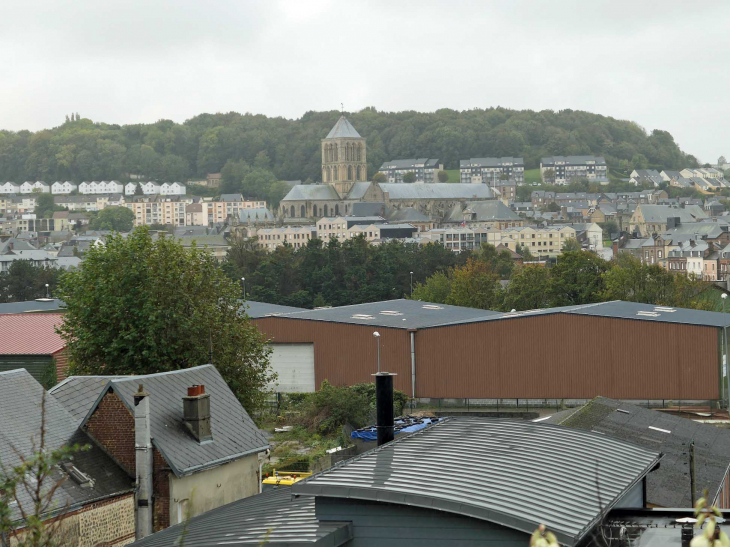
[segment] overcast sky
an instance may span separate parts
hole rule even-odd
[[[296,118],[309,110],[336,109],[342,101],[349,112],[371,105],[380,110],[420,110],[500,106],[518,109],[579,109],[635,121],[647,129],[668,129],[683,149],[713,163],[721,153],[730,156],[730,69],[730,1],[610,0],[403,1],[307,0],[249,2],[241,0],[31,0],[0,2],[0,128],[34,130],[59,125],[72,110],[96,121],[125,124],[170,119],[180,122],[202,112],[238,111]]]

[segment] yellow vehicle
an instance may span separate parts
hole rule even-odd
[[[302,480],[312,475],[312,472],[286,471],[277,471],[275,468],[270,475],[265,476],[262,482],[262,490],[265,491],[280,487],[281,486],[290,486],[301,480]]]

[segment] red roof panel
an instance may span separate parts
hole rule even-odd
[[[67,344],[54,329],[62,323],[62,315],[55,313],[24,313],[22,314],[8,314],[0,315],[0,355],[14,354],[19,355],[47,355],[52,354],[64,348]]]

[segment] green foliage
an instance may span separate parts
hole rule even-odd
[[[72,120],[53,129],[37,131],[0,131],[0,180],[124,180],[128,174],[138,174],[147,180],[180,181],[222,171],[228,161],[244,161],[251,167],[272,171],[276,180],[321,179],[320,142],[339,118],[340,111],[306,112],[297,120],[236,113],[201,114],[180,124],[167,120],[146,124],[118,125],[92,122],[88,119]],[[460,159],[472,157],[523,156],[528,170],[538,168],[541,156],[594,154],[605,156],[609,169],[624,172],[635,164],[663,170],[697,166],[696,159],[682,152],[668,132],[655,130],[649,134],[635,123],[580,111],[519,111],[502,108],[474,109],[463,111],[440,109],[430,113],[409,112],[381,112],[372,107],[349,115],[350,120],[362,136],[368,139],[368,173],[375,173],[382,163],[391,158],[421,156],[439,158],[447,168],[458,169]]]
[[[465,265],[454,269],[451,276],[451,292],[446,300],[446,304],[485,309],[493,309],[498,307],[501,299],[501,290],[498,277],[485,261],[469,258]]]
[[[82,266],[63,275],[59,291],[68,306],[61,332],[68,345],[73,374],[144,374],[188,368],[210,362],[209,351],[212,345],[212,361],[249,413],[258,410],[264,403],[266,386],[275,378],[269,369],[268,357],[271,350],[255,326],[239,310],[240,289],[237,282],[226,277],[210,253],[195,247],[187,249],[171,238],[161,237],[153,241],[147,228],[139,228],[125,238],[115,234],[108,238],[105,245],[89,248]]]
[[[526,265],[515,269],[504,295],[502,309],[507,312],[513,309],[520,311],[548,307],[550,303],[548,291],[550,273],[546,267],[538,265]]]
[[[593,253],[582,251],[569,251],[562,253],[559,257],[556,265],[551,269],[548,289],[550,293],[552,306],[561,306],[591,303],[601,301],[601,295],[604,288],[603,274],[609,267],[608,263]]]
[[[567,252],[580,251],[581,247],[580,243],[574,238],[569,238],[564,241],[562,248],[562,252]]]
[[[65,208],[55,205],[53,195],[49,193],[40,193],[35,195],[36,203],[35,213],[38,218],[51,218],[54,211],[58,211],[65,210]]]
[[[449,174],[445,171],[444,170],[440,170],[437,174],[438,182],[444,183],[449,181]]]
[[[416,174],[413,172],[408,172],[403,175],[403,179],[402,179],[404,183],[412,183],[416,181]]]
[[[55,293],[61,272],[60,269],[33,265],[29,260],[15,260],[11,264],[7,272],[0,273],[0,302],[15,302],[33,300],[37,298],[42,298]],[[44,286],[48,284],[48,289]]]
[[[451,281],[449,276],[444,272],[436,272],[423,283],[418,283],[414,288],[412,299],[426,302],[445,303],[451,291]]]
[[[375,182],[381,183],[382,182],[387,182],[387,178],[385,174],[381,172],[377,172],[372,178],[372,181]]]
[[[105,208],[98,212],[96,216],[89,223],[89,229],[94,230],[112,230],[122,232],[128,232],[132,230],[134,224],[135,216],[133,211],[126,207],[111,206]]]

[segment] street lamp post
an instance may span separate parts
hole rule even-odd
[[[374,333],[373,331],[373,335],[377,340],[377,372],[380,373],[380,336],[379,332],[375,331]]]
[[[728,408],[730,412],[730,373],[728,359],[728,351],[727,328],[727,319],[724,315],[723,337],[725,354],[724,371],[723,371],[726,375],[727,379],[726,390],[726,395],[728,399]],[[723,293],[721,297],[723,305],[723,314],[725,314],[725,302],[727,298],[727,294]]]
[[[243,293],[243,297],[244,301],[246,299],[245,282],[245,277],[243,277],[241,278]]]
[[[411,271],[410,274],[410,294],[412,298],[413,290],[413,271]]]
[[[45,284],[46,292],[46,298],[50,298],[49,291],[49,284],[47,283]]]

